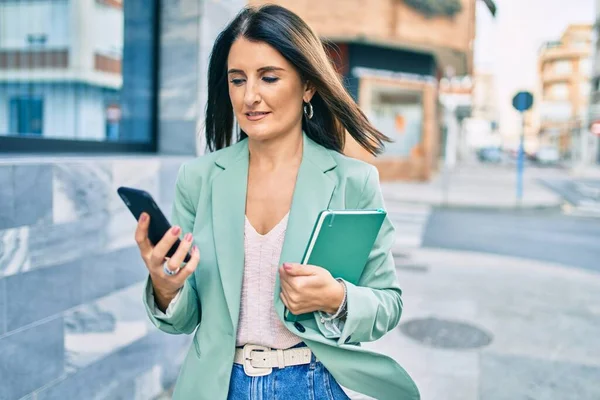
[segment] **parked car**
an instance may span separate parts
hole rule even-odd
[[[555,165],[559,163],[560,159],[560,154],[557,148],[552,146],[545,146],[540,148],[537,152],[535,156],[535,160],[538,164],[543,165]]]
[[[478,159],[482,162],[493,163],[501,163],[503,160],[503,153],[501,149],[496,147],[484,147],[486,148],[481,148],[477,150],[477,155]]]

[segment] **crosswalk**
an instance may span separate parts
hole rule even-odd
[[[563,204],[562,209],[563,213],[567,215],[579,217],[591,217],[600,218],[600,201],[586,200],[581,200],[575,205],[568,203]]]
[[[400,248],[415,248],[421,246],[427,223],[431,214],[431,206],[422,204],[405,203],[401,203],[388,200],[386,203],[386,208],[388,215],[396,230],[396,238],[395,247]]]
[[[562,210],[565,215],[580,217],[600,217],[600,181],[596,180],[551,179],[540,179],[540,183],[553,191],[562,197],[564,202],[562,206]]]

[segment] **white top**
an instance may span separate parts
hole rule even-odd
[[[277,349],[286,349],[302,342],[301,338],[289,331],[279,319],[274,309],[274,286],[279,266],[279,262],[286,231],[289,213],[284,218],[264,236],[258,233],[247,218],[245,220],[244,239],[244,270],[241,299],[241,304],[236,342],[236,346],[242,346],[249,343]]]

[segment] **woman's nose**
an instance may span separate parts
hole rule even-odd
[[[244,100],[246,106],[252,106],[261,101],[261,98],[259,93],[254,83],[248,83],[250,84],[246,85],[246,89],[245,93]]]

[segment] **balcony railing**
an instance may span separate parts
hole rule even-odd
[[[69,52],[65,49],[59,50],[4,50],[0,51],[0,69],[17,69],[21,70],[26,69],[39,69],[44,68],[61,69],[68,68],[69,60]]]

